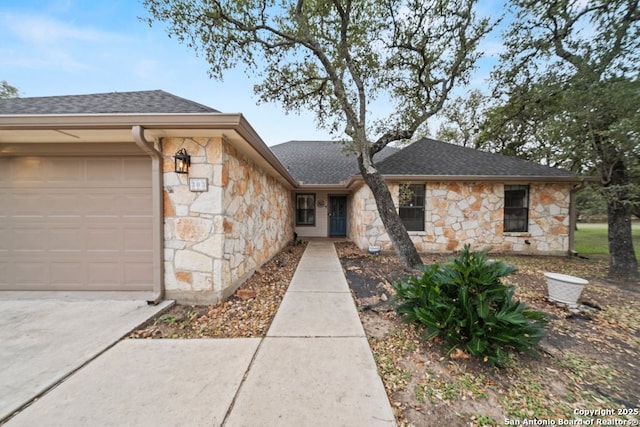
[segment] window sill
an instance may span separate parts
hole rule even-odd
[[[527,232],[503,232],[504,237],[505,236],[514,237],[531,237],[531,233]]]
[[[408,231],[408,234],[411,236],[425,236],[427,235],[426,231]]]

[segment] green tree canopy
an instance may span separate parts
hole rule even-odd
[[[150,24],[156,20],[168,23],[168,32],[207,58],[212,78],[222,78],[225,71],[241,66],[260,81],[254,88],[261,101],[280,103],[286,111],[312,110],[319,125],[342,137],[348,149],[356,155],[364,179],[374,193],[379,213],[401,261],[408,267],[422,263],[397,213],[385,182],[372,162],[372,156],[391,142],[410,139],[425,121],[438,112],[454,87],[467,81],[477,56],[477,43],[490,27],[487,19],[477,19],[474,12],[475,1],[458,0],[147,0],[143,2],[151,15]]]
[[[506,50],[501,59],[501,64],[494,74],[495,93],[503,102],[489,112],[483,135],[486,141],[512,141],[505,146],[510,150],[553,165],[560,165],[582,173],[592,173],[600,179],[608,205],[610,268],[611,274],[634,278],[638,277],[638,269],[632,242],[630,216],[640,202],[640,178],[638,174],[640,161],[640,33],[638,0],[591,0],[582,2],[565,0],[517,0],[510,4],[514,19],[505,35]]]
[[[19,96],[19,90],[15,87],[7,83],[7,81],[3,80],[1,81],[0,82],[0,98],[14,98]]]

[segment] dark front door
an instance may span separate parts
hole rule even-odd
[[[328,212],[329,218],[329,236],[346,236],[347,220],[347,196],[329,196],[329,201]]]

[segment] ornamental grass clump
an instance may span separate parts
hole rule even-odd
[[[487,260],[487,251],[472,252],[466,244],[459,256],[443,264],[435,264],[422,267],[422,276],[408,277],[393,285],[396,292],[397,312],[405,316],[405,322],[417,322],[425,327],[425,340],[438,336],[442,337],[448,353],[461,349],[494,365],[503,366],[509,363],[513,351],[537,355],[537,345],[544,335],[544,330],[547,320],[543,313],[529,308],[524,304],[514,299],[514,288],[503,284],[500,279],[516,271],[514,267],[498,261]]]

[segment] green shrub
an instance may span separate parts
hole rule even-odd
[[[487,251],[472,252],[467,244],[458,257],[451,259],[449,263],[424,266],[420,277],[408,277],[393,285],[395,289],[396,310],[405,317],[406,322],[417,322],[425,326],[425,340],[438,336],[442,337],[449,353],[458,348],[496,365],[506,365],[512,351],[520,351],[537,356],[537,344],[544,335],[543,330],[547,320],[543,313],[530,309],[520,302],[513,299],[514,287],[501,284],[501,278],[515,272],[516,268],[501,262],[487,261]]]

